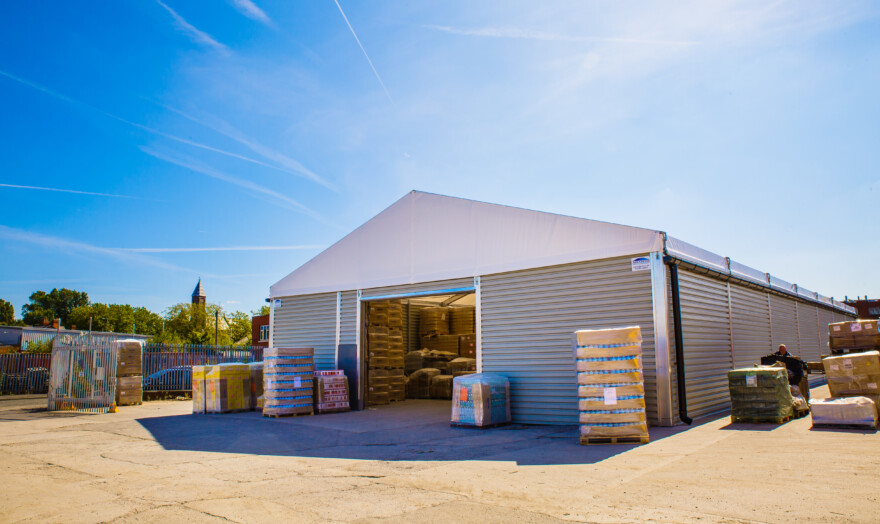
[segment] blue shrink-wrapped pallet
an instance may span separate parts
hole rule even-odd
[[[480,373],[455,377],[453,381],[451,425],[460,426],[487,427],[510,423],[511,419],[510,402],[510,388],[509,381],[505,376],[491,373]]]

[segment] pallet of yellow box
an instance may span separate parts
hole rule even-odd
[[[581,444],[626,443],[647,443],[649,439],[647,429],[640,327],[634,327],[578,331],[573,334],[572,340],[578,387],[578,402]]]
[[[224,413],[240,411],[246,411],[250,409],[250,370],[248,364],[221,364],[210,367],[206,374],[206,413]]]
[[[207,370],[213,366],[192,366],[192,389],[193,411],[194,414],[201,414],[206,413],[206,399],[207,395],[205,378],[206,379]]]

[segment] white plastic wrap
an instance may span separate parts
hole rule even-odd
[[[822,399],[810,401],[812,419],[813,425],[855,425],[876,428],[878,419],[877,408],[873,400],[866,397],[849,397],[845,398]]]

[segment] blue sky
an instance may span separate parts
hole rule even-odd
[[[187,299],[200,275],[210,301],[245,312],[261,306],[271,284],[413,189],[663,230],[679,238],[829,296],[879,295],[880,210],[880,6],[875,2],[407,2],[231,0],[211,3],[177,0],[131,2],[5,2],[0,5],[0,246],[0,295],[19,309],[33,290],[66,287],[87,291],[93,301],[142,305],[157,311]]]

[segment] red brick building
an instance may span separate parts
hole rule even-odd
[[[844,302],[857,310],[859,319],[880,319],[880,299],[868,299],[866,295],[864,298],[860,297],[854,300],[848,299]]]
[[[252,346],[269,347],[269,323],[270,315],[261,315],[252,317]]]

